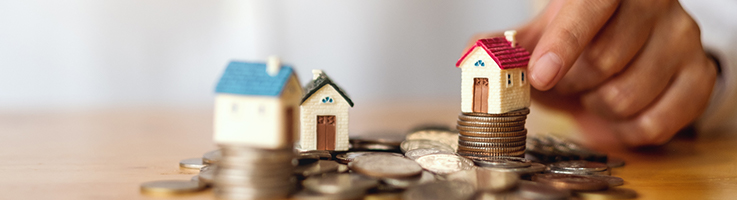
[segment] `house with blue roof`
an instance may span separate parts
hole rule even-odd
[[[303,91],[293,68],[286,65],[282,65],[278,59],[273,57],[266,63],[259,63],[232,61],[227,66],[215,89],[216,93],[214,111],[214,140],[217,144],[250,146],[258,148],[273,149],[292,148],[299,133],[299,108]]]

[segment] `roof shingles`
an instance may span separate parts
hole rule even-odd
[[[473,46],[457,61],[456,66],[460,67],[461,62],[470,54],[475,47],[482,47],[489,55],[498,65],[502,69],[508,69],[522,67],[526,67],[529,61],[530,53],[519,45],[512,47],[509,41],[502,37],[492,38],[482,39],[478,40],[474,46]]]
[[[252,63],[232,61],[227,67],[217,85],[215,91],[217,93],[225,93],[245,95],[279,96],[285,85],[293,73],[293,69],[288,66],[282,66],[280,70],[276,76],[270,76],[266,71],[266,63]]]

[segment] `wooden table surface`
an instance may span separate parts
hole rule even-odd
[[[196,157],[216,148],[211,139],[212,118],[211,109],[162,109],[133,108],[83,111],[33,112],[0,112],[0,190],[0,199],[214,199],[210,190],[192,195],[169,198],[150,197],[139,194],[139,186],[142,182],[169,179],[187,180],[198,173],[179,170],[178,160]],[[626,179],[624,187],[635,189],[643,199],[737,199],[737,133],[733,133],[692,139],[677,139],[662,147],[641,151],[616,152],[610,153],[627,161],[626,167],[614,169],[613,175]],[[419,104],[385,107],[381,109],[356,108],[351,111],[351,134],[368,134],[378,132],[401,132],[421,123],[454,124],[458,113],[457,108],[440,109],[436,106]]]

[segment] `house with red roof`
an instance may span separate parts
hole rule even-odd
[[[495,114],[504,113],[525,108],[530,105],[530,87],[527,72],[527,66],[529,61],[530,53],[522,47],[517,45],[515,39],[516,31],[506,31],[504,37],[491,38],[478,40],[457,62],[455,66],[462,69],[461,77],[462,81],[461,88],[462,101],[461,110],[465,113],[484,113]]]

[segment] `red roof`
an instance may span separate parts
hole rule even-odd
[[[526,67],[529,61],[530,53],[519,45],[516,45],[516,47],[512,47],[510,42],[503,37],[494,38],[482,39],[478,40],[475,45],[468,50],[456,63],[456,67],[459,67],[462,61],[477,47],[482,47],[488,54],[498,65],[502,69],[508,69],[522,67]]]

